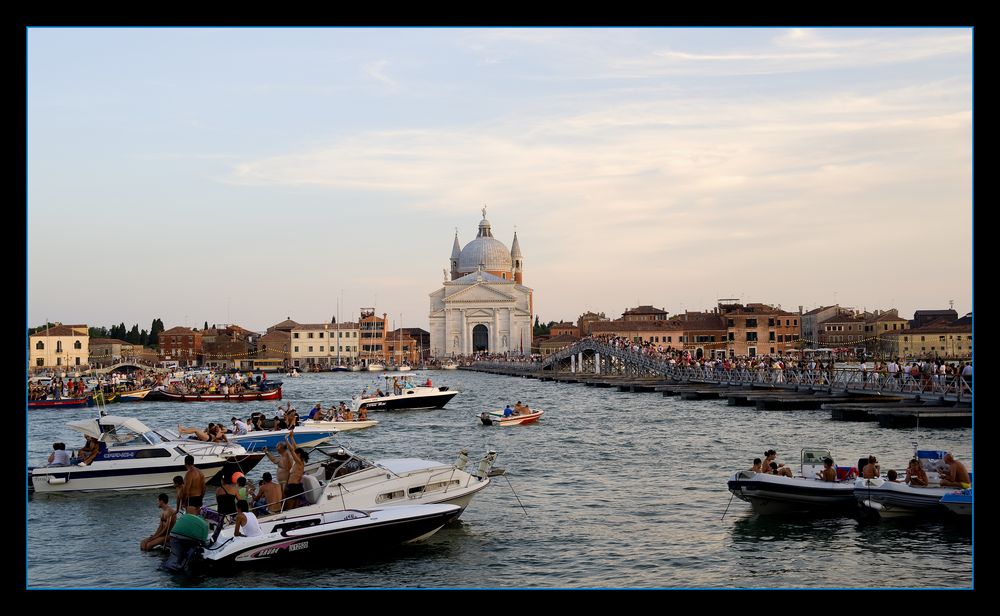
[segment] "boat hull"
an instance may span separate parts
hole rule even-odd
[[[801,512],[817,512],[849,510],[856,509],[853,482],[828,482],[802,477],[788,477],[758,473],[751,471],[741,471],[734,474],[727,483],[728,489],[733,495],[750,504],[756,514],[777,514]]]
[[[894,517],[920,515],[935,515],[945,511],[940,502],[943,497],[955,488],[929,487],[912,487],[907,485],[879,479],[858,479],[854,486],[854,496],[858,503],[865,509],[882,517]]]
[[[505,426],[522,425],[534,423],[540,419],[544,412],[543,410],[539,410],[526,415],[512,415],[505,418],[502,413],[494,412],[485,412],[480,416],[481,422],[485,425],[494,425]]]
[[[120,402],[130,402],[143,401],[153,389],[145,389],[143,390],[137,390],[129,392],[122,392],[120,395]]]
[[[971,488],[966,490],[957,491],[947,494],[941,498],[940,504],[954,514],[961,516],[971,516],[973,509],[973,493]]]
[[[58,400],[36,400],[27,402],[27,409],[46,408],[82,408],[93,404],[93,399],[89,396],[85,398],[65,398]]]
[[[228,395],[220,394],[180,394],[163,391],[159,392],[163,397],[158,399],[177,402],[248,402],[257,401],[282,400],[282,393],[281,386],[275,389],[262,392],[252,392],[240,394],[232,394]]]
[[[227,435],[229,442],[238,444],[245,448],[248,452],[261,450],[265,447],[274,451],[279,443],[284,443],[289,430],[279,430],[277,431],[256,431],[243,435]],[[330,439],[337,433],[333,430],[299,427],[294,430],[293,434],[297,446],[307,448],[314,447]]]
[[[455,396],[460,392],[444,388],[419,388],[423,389],[434,389],[438,391],[429,393],[410,390],[415,393],[405,393],[398,395],[361,399],[359,408],[365,408],[370,411],[375,410],[405,410],[442,408]]]
[[[76,465],[61,467],[43,467],[31,469],[30,479],[35,493],[46,493],[142,490],[173,487],[173,476],[186,474],[186,469],[182,458],[166,466],[125,468],[106,467],[95,464],[84,467]],[[209,481],[224,468],[227,461],[220,459],[214,462],[196,463],[197,467]]]

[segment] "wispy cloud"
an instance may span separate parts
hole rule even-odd
[[[363,71],[366,76],[386,86],[389,91],[396,91],[400,88],[398,82],[388,76],[387,71],[390,62],[384,59],[365,64],[363,67]]]

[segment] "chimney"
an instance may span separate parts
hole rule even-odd
[[[803,307],[804,306],[800,305],[798,307],[798,312],[801,316],[803,313]]]

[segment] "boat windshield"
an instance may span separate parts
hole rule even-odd
[[[158,434],[152,431],[148,431],[142,435],[146,442],[154,445],[162,443],[163,441]]]

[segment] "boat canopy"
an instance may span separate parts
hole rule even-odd
[[[68,422],[67,426],[95,438],[106,441],[113,440],[120,440],[120,438],[111,438],[117,435],[123,435],[128,433],[143,434],[152,431],[146,425],[134,418],[109,415],[87,420]]]
[[[832,459],[832,455],[829,449],[815,448],[803,448],[801,451],[801,463],[811,465],[824,465],[824,459],[828,457]]]

